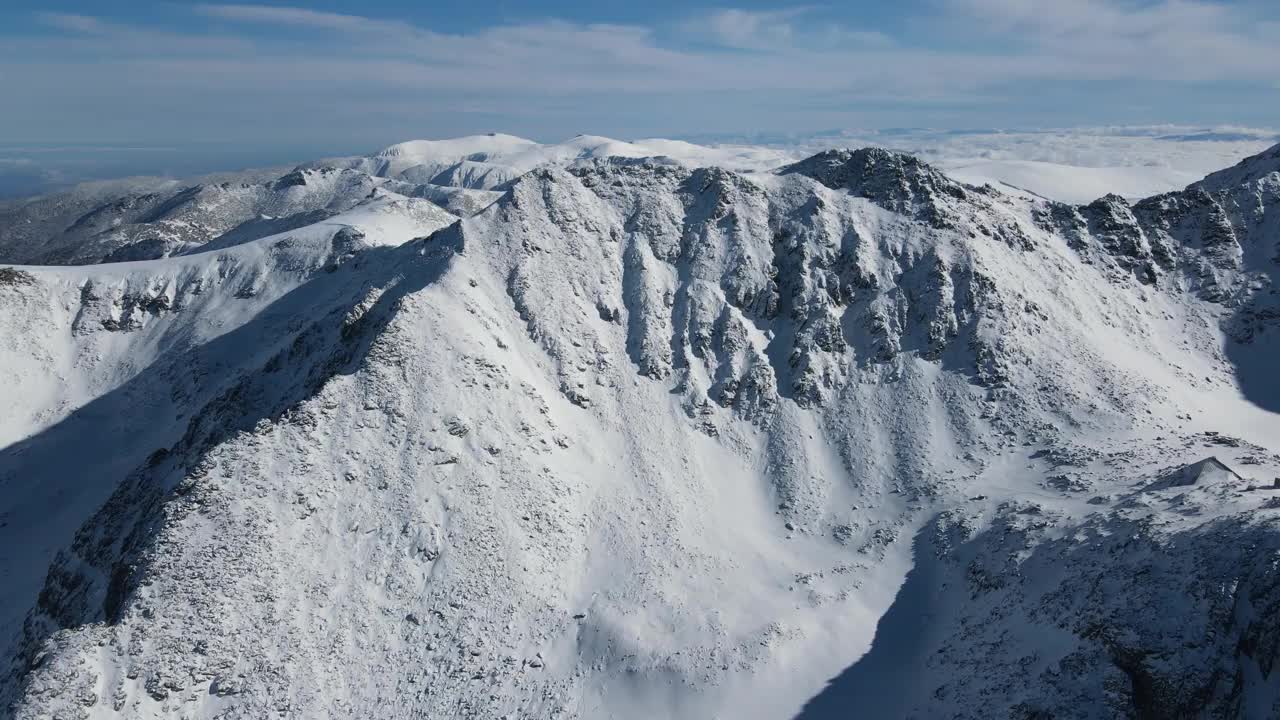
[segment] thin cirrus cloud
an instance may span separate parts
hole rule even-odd
[[[159,26],[81,15],[42,13],[43,32],[0,38],[0,90],[24,111],[0,118],[0,131],[13,138],[37,137],[42,129],[74,134],[76,121],[67,111],[92,104],[100,113],[83,124],[113,136],[148,137],[146,124],[161,116],[189,129],[249,134],[345,132],[344,122],[392,132],[401,126],[448,129],[465,126],[469,113],[515,131],[556,133],[576,122],[593,122],[601,132],[694,132],[710,128],[812,127],[873,117],[893,125],[960,117],[972,124],[1000,125],[1071,110],[1091,84],[1127,83],[1156,108],[1185,111],[1190,84],[1228,84],[1259,95],[1259,114],[1276,108],[1273,67],[1280,66],[1277,19],[1244,7],[1192,0],[1135,4],[1126,0],[926,0],[929,12],[906,20],[911,34],[833,21],[826,8],[803,7],[764,11],[716,8],[663,24],[614,24],[550,19],[447,33],[401,21],[286,7],[233,4],[195,5],[187,23]],[[1099,108],[1084,122],[1128,122]],[[252,112],[290,120],[284,128],[272,127]]]
[[[1030,51],[1085,77],[1117,77],[1156,81],[1257,81],[1275,75],[1271,70],[1280,60],[1280,45],[1273,41],[1280,26],[1276,16],[1261,18],[1238,5],[1182,0],[1140,4],[1110,0],[1057,0],[1051,3],[1028,3],[1021,0],[943,0],[950,15],[972,22],[972,29],[1031,47]]]
[[[253,47],[246,40],[232,36],[214,36],[120,23],[89,16],[54,12],[40,12],[33,18],[41,25],[59,33],[53,36],[41,35],[26,37],[0,37],[0,59],[30,54],[32,61],[56,60],[68,56],[112,59],[124,56],[192,55],[210,52],[228,55],[245,52]]]
[[[719,9],[695,16],[680,25],[687,35],[722,47],[773,53],[793,51],[802,48],[830,51],[884,48],[894,45],[894,41],[889,35],[875,30],[853,29],[839,24],[821,23],[805,24],[806,17],[813,15],[816,8],[806,6],[775,11],[751,11],[736,9]]]

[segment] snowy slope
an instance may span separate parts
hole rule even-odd
[[[1115,167],[1085,167],[1025,160],[953,159],[942,165],[948,174],[959,181],[976,185],[988,183],[1006,187],[1013,191],[1022,190],[1063,202],[1086,203],[1108,194],[1115,194],[1128,198],[1141,198],[1174,188],[1182,188],[1200,179],[1199,175],[1193,171],[1173,168],[1121,166]]]
[[[501,136],[461,148],[411,143],[385,156],[387,176],[449,160],[524,168],[495,203],[443,228],[402,194],[389,192],[321,224],[216,251],[149,262],[78,268],[21,267],[2,276],[5,385],[23,388],[0,455],[1,568],[8,579],[2,627],[13,639],[0,696],[18,717],[324,717],[737,718],[938,716],[1258,716],[1275,713],[1277,517],[1268,478],[1280,474],[1280,406],[1261,369],[1277,356],[1275,295],[1280,167],[1266,154],[1182,192],[1131,204],[1115,195],[1081,207],[964,185],[915,158],[882,150],[828,151],[764,174],[700,167],[589,137],[552,149]],[[1164,480],[1212,454],[1235,471],[1174,488]]]
[[[396,192],[428,199],[415,213],[434,213],[436,224],[448,224],[455,216],[438,206],[450,206],[411,186],[387,181],[354,171],[324,168],[313,170],[296,170],[266,181],[236,181],[191,185],[171,182],[161,186],[146,184],[117,196],[102,198],[94,189],[73,191],[16,204],[0,215],[0,255],[8,262],[76,265],[89,263],[146,260],[222,248],[314,224],[374,199],[378,193]]]
[[[541,144],[513,136],[493,134],[442,140],[417,140],[394,145],[368,157],[344,158],[307,163],[289,172],[254,171],[214,177],[195,184],[146,178],[127,183],[94,183],[56,194],[6,203],[0,206],[0,261],[30,264],[79,264],[144,260],[221,248],[316,223],[362,203],[376,191],[427,200],[455,216],[470,216],[497,199],[500,190],[522,174],[538,167],[567,165],[593,157],[673,155],[687,165],[718,164],[740,169],[771,169],[797,157],[795,152],[743,147],[708,148],[676,141],[658,140],[629,143],[584,134],[558,144]]]
[[[0,440],[7,448],[0,466],[0,477],[5,478],[4,545],[22,550],[0,559],[0,627],[9,635],[58,547],[112,491],[121,476],[179,437],[193,407],[204,403],[236,382],[241,373],[253,371],[300,332],[302,318],[361,290],[357,285],[333,285],[329,271],[354,256],[355,251],[430,233],[441,225],[435,212],[419,217],[402,199],[375,202],[308,228],[206,255],[87,268],[26,268],[13,272],[0,287],[8,310],[0,338],[0,363],[4,367],[6,394],[13,410],[0,417]],[[94,473],[104,481],[85,480],[83,461],[94,456]]]
[[[416,140],[393,145],[372,156],[317,161],[303,167],[335,166],[358,170],[376,176],[418,183],[483,190],[497,189],[519,176],[536,168],[569,165],[575,162],[608,157],[636,158],[663,156],[689,167],[717,165],[737,170],[768,170],[802,157],[797,150],[731,145],[703,146],[681,141],[654,139],[627,142],[599,136],[579,135],[560,143],[545,144],[509,135],[495,133],[442,140]]]
[[[353,206],[374,189],[431,201],[456,217],[471,216],[493,202],[513,180],[537,167],[565,167],[603,157],[664,157],[689,169],[716,166],[740,172],[769,172],[830,146],[830,137],[769,146],[721,144],[707,146],[657,138],[627,142],[583,134],[560,143],[544,144],[509,135],[489,134],[442,140],[417,140],[396,144],[370,156],[329,159],[304,164],[290,172],[258,170],[212,176],[188,182],[154,179],[87,184],[66,192],[0,204],[0,262],[75,264],[151,259],[231,245],[310,224]],[[866,141],[891,148],[919,150],[950,177],[974,185],[990,183],[1012,194],[1028,193],[1062,202],[1085,203],[1108,194],[1137,198],[1185,187],[1228,158],[1234,160],[1261,146],[1262,136],[1199,134],[1141,137],[1115,136],[1102,129],[1100,135],[1081,132],[931,134],[927,131],[872,134]]]

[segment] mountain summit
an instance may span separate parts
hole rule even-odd
[[[1280,527],[1277,383],[1268,375],[1280,353],[1276,295],[1280,182],[1271,151],[1180,191],[1132,203],[1113,195],[1081,207],[959,183],[912,156],[875,149],[831,150],[791,164],[674,144],[622,144],[586,136],[553,148],[499,135],[446,143],[404,143],[376,156],[323,162],[241,186],[153,191],[164,197],[43,198],[16,211],[47,220],[0,247],[10,261],[116,262],[0,269],[0,367],[14,410],[0,425],[0,630],[6,649],[0,699],[15,717],[841,718],[846,717],[1265,717],[1280,712],[1273,672],[1280,655]]]

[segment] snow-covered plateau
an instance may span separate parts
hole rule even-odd
[[[398,144],[378,154],[202,182],[98,183],[0,208],[0,715],[16,718],[527,718],[531,719],[1280,718],[1280,145],[1175,191],[1135,201],[1114,193],[1077,206],[1008,187],[966,184],[907,154],[881,149],[829,150],[807,157],[781,150],[581,137],[554,146],[495,135]]]

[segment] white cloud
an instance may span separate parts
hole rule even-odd
[[[790,45],[795,32],[789,20],[802,11],[796,10],[773,12],[755,12],[733,9],[715,11],[695,24],[691,24],[691,29],[703,29],[715,40],[729,47],[751,48]]]
[[[676,92],[700,90],[805,90],[926,98],[946,92],[962,95],[1012,82],[1040,79],[1221,80],[1255,79],[1274,83],[1272,68],[1280,64],[1280,43],[1271,42],[1225,6],[1179,0],[1138,7],[1109,0],[1059,0],[1053,3],[1028,3],[1023,0],[937,0],[948,15],[936,22],[965,23],[1002,43],[986,42],[991,49],[938,50],[900,45],[881,33],[809,21],[807,8],[770,12],[724,9],[687,21],[680,28],[732,53],[705,46],[680,46],[663,41],[658,28],[554,21],[489,27],[465,34],[442,33],[400,22],[296,8],[247,5],[199,5],[197,13],[233,23],[281,25],[340,36],[343,42],[287,40],[274,46],[252,36],[191,34],[115,24],[82,15],[44,14],[41,19],[68,36],[42,40],[52,62],[57,50],[94,47],[105,62],[163,52],[165,61],[197,74],[222,74],[238,67],[247,73],[235,79],[253,85],[276,75],[296,76],[311,66],[318,81],[347,80],[420,88],[492,90],[562,94],[568,92]],[[225,55],[208,59],[196,55],[222,49]],[[29,41],[22,46],[29,53],[41,49]]]
[[[240,22],[284,25],[346,32],[403,35],[429,35],[407,23],[372,19],[361,16],[318,11],[302,8],[237,4],[201,4],[194,7],[195,12],[209,17]]]
[[[252,46],[247,40],[235,37],[185,33],[111,22],[95,17],[67,13],[43,12],[35,14],[35,19],[42,24],[64,34],[52,36],[5,37],[0,33],[0,59],[9,56],[35,56],[39,60],[50,59],[62,60],[69,56],[90,55],[109,59],[122,56],[173,54],[184,56],[210,52],[226,56],[244,52]]]
[[[66,125],[87,106],[115,108],[118,113],[155,113],[217,128],[231,120],[260,133],[262,120],[244,114],[251,108],[290,118],[307,111],[342,118],[392,107],[406,116],[464,112],[520,118],[612,118],[611,123],[648,122],[655,130],[680,124],[689,129],[707,127],[706,118],[743,125],[844,123],[863,106],[893,104],[946,109],[931,118],[983,112],[990,116],[1050,100],[1058,82],[1120,81],[1175,97],[1184,81],[1254,83],[1262,93],[1272,92],[1280,47],[1266,35],[1275,31],[1239,9],[1189,0],[1164,0],[1139,6],[1125,0],[1058,0],[1050,4],[1020,0],[932,0],[936,13],[916,20],[946,32],[946,49],[928,48],[924,36],[894,39],[870,29],[830,24],[819,7],[767,12],[725,9],[669,25],[616,25],[550,21],[490,26],[463,33],[447,33],[402,22],[296,8],[240,4],[196,6],[195,13],[217,22],[191,33],[70,14],[41,14],[50,34],[0,38],[0,93],[16,105],[57,116],[45,124],[14,113],[0,117],[0,135],[28,137],[32,127]],[[296,30],[280,38],[254,31],[255,26],[284,26]],[[1020,96],[1019,86],[1033,87],[1034,97]]]
[[[1032,3],[1021,0],[942,0],[942,6],[951,16],[969,23],[969,29],[1027,46],[1023,52],[1045,58],[1080,78],[1109,77],[1172,81],[1259,80],[1275,76],[1273,68],[1280,64],[1280,44],[1275,41],[1278,25],[1274,22],[1261,22],[1238,7],[1195,0],[1163,0],[1141,3],[1114,0],[1058,0]]]
[[[75,14],[48,12],[43,12],[36,15],[37,20],[52,27],[72,32],[91,34],[100,34],[108,29],[106,25],[96,18]]]
[[[692,36],[704,39],[715,45],[730,48],[771,52],[784,52],[802,48],[813,50],[846,51],[868,48],[883,48],[893,45],[892,39],[877,31],[854,29],[834,23],[805,22],[815,9],[808,6],[777,11],[751,11],[739,9],[721,9],[698,16],[682,24],[682,29]]]

